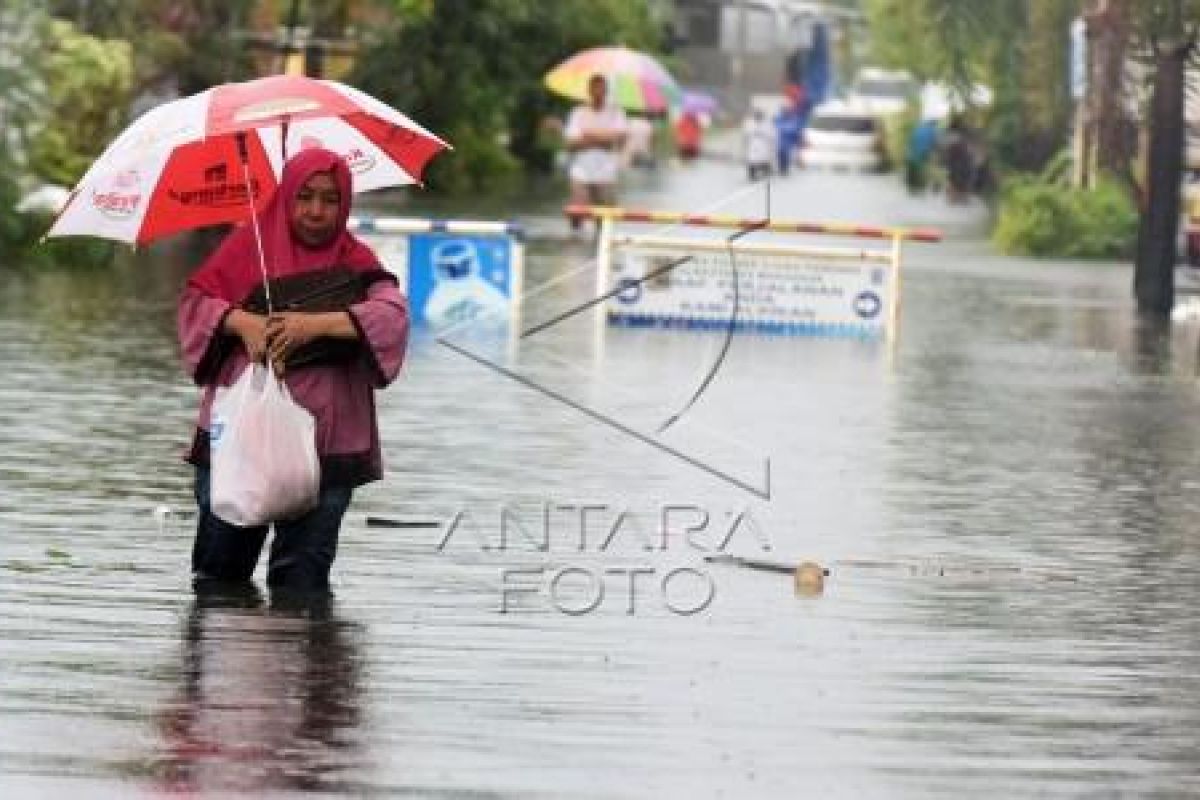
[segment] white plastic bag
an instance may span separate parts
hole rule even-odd
[[[320,488],[320,468],[315,442],[315,422],[311,414],[293,400],[286,386],[268,367],[255,363],[247,367],[232,386],[219,389],[214,399],[210,429],[211,509],[218,518],[237,526],[254,526],[297,517],[317,506]]]

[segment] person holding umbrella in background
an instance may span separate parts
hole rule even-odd
[[[566,147],[571,157],[569,170],[571,204],[616,205],[616,188],[621,162],[621,152],[628,135],[628,123],[623,109],[607,104],[608,85],[603,74],[592,74],[587,83],[588,102],[573,109],[566,123],[564,134]],[[570,218],[571,230],[579,230],[583,220],[572,214]]]
[[[589,48],[578,52],[553,67],[544,75],[543,82],[550,91],[581,104],[572,110],[564,127],[565,146],[569,157],[570,203],[574,205],[615,204],[623,146],[631,134],[625,113],[663,115],[680,103],[682,91],[670,73],[650,55],[619,46]],[[567,210],[572,230],[580,229],[583,219]]]

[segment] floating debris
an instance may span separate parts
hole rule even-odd
[[[37,573],[47,571],[50,567],[25,561],[13,560],[4,563],[4,570],[23,573]]]
[[[756,570],[790,574],[794,573],[796,565],[784,562],[725,554],[706,556],[705,562],[716,564],[724,564],[743,567]]]
[[[829,571],[815,562],[807,561],[796,566],[794,573],[794,587],[796,594],[804,596],[817,596],[823,592],[825,578]]]
[[[366,516],[366,526],[371,527],[402,528],[437,528],[441,526],[441,522],[430,520],[403,520],[385,517],[373,516]]]
[[[958,564],[877,560],[842,560],[834,563],[838,570],[864,570],[897,571],[910,576],[943,578],[961,580],[989,580],[1001,578],[1066,582],[1078,582],[1078,577],[1063,573],[1006,565]],[[793,575],[798,593],[802,583],[820,593],[825,579],[831,571],[815,562],[807,561],[798,564],[757,558],[720,554],[706,557],[706,563],[724,564],[762,571]]]
[[[825,578],[829,576],[830,571],[816,562],[806,561],[796,565],[778,561],[721,554],[705,558],[708,563],[733,565],[751,569],[792,575],[796,594],[804,596],[816,596],[823,593]]]

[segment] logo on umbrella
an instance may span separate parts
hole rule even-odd
[[[343,159],[353,174],[357,175],[366,173],[376,166],[376,159],[370,154],[365,152],[359,147],[354,147],[348,152],[341,154]],[[301,138],[300,145],[301,150],[325,147],[325,144],[319,137],[309,135]]]
[[[362,174],[372,169],[376,163],[374,157],[358,148],[355,148],[342,156],[353,174]]]
[[[94,191],[92,197],[93,206],[105,216],[114,219],[125,219],[134,215],[143,196],[138,189],[140,178],[137,170],[127,170],[117,174],[113,177],[108,191]]]
[[[183,206],[198,206],[215,208],[245,205],[248,201],[246,183],[229,183],[229,166],[222,162],[204,168],[202,173],[204,185],[196,188],[169,189],[167,195]],[[260,191],[258,178],[251,177],[250,182],[250,191],[253,197],[258,198]]]

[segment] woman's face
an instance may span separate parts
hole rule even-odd
[[[340,208],[343,199],[331,172],[318,172],[311,176],[302,186],[296,196],[291,222],[292,229],[296,237],[304,244],[311,247],[318,247],[328,242],[337,232]]]

